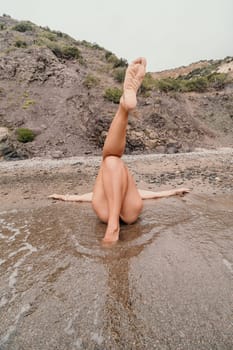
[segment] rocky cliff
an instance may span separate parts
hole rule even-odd
[[[89,154],[100,154],[107,130],[116,109],[121,90],[122,81],[127,62],[97,44],[76,40],[64,33],[37,26],[30,22],[19,22],[5,15],[0,18],[0,157],[7,159],[41,156],[62,157]],[[148,73],[138,96],[138,108],[131,115],[129,122],[126,153],[165,153],[188,152],[199,147],[211,148],[233,146],[233,106],[232,57],[216,61],[204,61],[189,67],[184,67],[164,73]]]

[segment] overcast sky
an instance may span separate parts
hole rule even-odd
[[[210,59],[223,58],[227,56],[233,56],[233,0],[126,0],[0,0],[0,14],[6,13],[19,20],[29,20],[41,26],[48,26],[52,29],[62,31],[67,33],[76,39],[95,42],[129,61],[139,56],[145,56],[148,61],[148,70],[155,71],[182,66],[203,59]]]

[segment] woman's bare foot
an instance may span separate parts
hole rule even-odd
[[[120,104],[121,104],[123,108],[129,111],[135,108],[137,103],[136,95],[139,88],[142,82],[146,72],[146,59],[144,58],[138,58],[129,65],[126,71],[126,73],[123,88],[123,94],[120,100]]]
[[[120,230],[119,225],[117,226],[110,226],[108,225],[106,230],[105,235],[103,239],[103,243],[106,244],[112,244],[117,242],[119,238],[119,234]]]

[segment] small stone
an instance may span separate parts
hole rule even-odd
[[[146,146],[150,149],[154,149],[154,147],[158,144],[158,140],[154,139],[149,139],[151,140],[147,140],[145,143]]]
[[[161,146],[157,146],[155,150],[156,150],[157,153],[161,153],[164,154],[165,152],[165,146],[159,145]]]
[[[167,149],[167,153],[170,154],[178,153],[178,150],[176,146],[169,146]]]
[[[4,127],[0,127],[0,142],[2,142],[6,141],[9,135],[9,131],[8,128]]]
[[[101,137],[104,139],[105,139],[108,133],[107,131],[103,130],[101,133]]]
[[[156,132],[152,130],[153,131],[149,131],[149,135],[150,139],[157,139],[158,137],[157,133]]]
[[[51,158],[58,159],[63,157],[63,152],[61,151],[54,151],[51,156],[53,157]]]

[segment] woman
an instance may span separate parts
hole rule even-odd
[[[137,189],[134,180],[127,167],[121,158],[124,152],[126,141],[126,131],[129,112],[135,108],[137,103],[136,95],[145,75],[146,69],[146,62],[145,58],[138,58],[129,65],[126,71],[125,79],[123,87],[123,92],[117,112],[111,124],[104,144],[102,156],[103,157],[99,172],[94,187],[93,192],[82,195],[60,195],[54,194],[49,197],[66,201],[91,202],[94,210],[100,220],[107,224],[105,235],[103,241],[107,243],[111,243],[115,242],[119,239],[120,225],[120,219],[129,224],[134,223],[137,219],[142,210],[143,205],[141,200],[146,199],[160,198],[189,192],[187,188],[158,192],[146,191]]]

